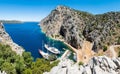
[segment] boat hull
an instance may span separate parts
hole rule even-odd
[[[43,58],[48,59],[49,59],[49,54],[44,52],[43,51],[39,49],[39,53],[41,54]]]
[[[49,46],[45,44],[46,45],[44,45],[47,50],[55,54],[60,54],[60,51],[57,49],[53,47],[49,47]]]

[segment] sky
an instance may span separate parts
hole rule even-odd
[[[120,0],[0,0],[0,20],[13,20],[30,21],[39,21],[41,20],[50,14],[50,12],[54,9],[59,5],[64,5],[81,11],[85,11],[93,14],[100,14],[112,11],[120,11]]]

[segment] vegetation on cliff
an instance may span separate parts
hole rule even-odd
[[[9,45],[5,45],[0,43],[0,70],[2,71],[6,71],[7,73],[8,74],[43,74],[43,72],[50,71],[50,70],[52,67],[57,65],[59,61],[56,61],[52,63],[50,63],[50,61],[44,59],[40,59],[38,58],[34,63],[33,61],[33,57],[32,57],[30,52],[25,52],[21,55],[23,56],[18,55],[13,51],[12,51],[10,46]]]

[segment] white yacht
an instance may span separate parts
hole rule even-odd
[[[41,54],[43,58],[48,59],[49,59],[49,54],[44,52],[45,51],[43,51],[39,49],[39,53]]]
[[[49,45],[45,44],[44,47],[49,51],[55,54],[60,54],[60,52],[57,48],[48,46]]]

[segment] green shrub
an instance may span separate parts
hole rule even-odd
[[[120,24],[117,24],[118,27],[120,27]]]
[[[22,73],[25,74],[33,74],[31,69],[27,69]]]
[[[49,61],[53,61],[57,59],[57,56],[53,54],[52,53],[49,57]]]
[[[43,74],[43,72],[47,72],[51,70],[52,67],[56,66],[59,62],[60,61],[55,61],[50,64],[50,61],[43,59],[39,59],[39,58],[35,61],[37,62],[33,62],[32,67],[32,72],[35,74]]]
[[[81,65],[85,64],[84,63],[80,61],[78,64]]]
[[[52,61],[51,67],[57,66],[60,61],[61,60],[57,60],[53,62]]]
[[[119,50],[118,57],[120,57],[120,52]]]
[[[118,48],[119,53],[118,51],[118,57],[120,57],[120,48]]]
[[[103,46],[103,51],[105,52],[107,50],[107,46]]]
[[[0,70],[8,72],[6,73],[9,74],[43,74],[43,72],[47,72],[51,70],[52,67],[56,66],[59,62],[60,61],[55,61],[52,63],[51,64],[49,60],[41,59],[43,58],[39,59],[41,58],[36,59],[36,61],[33,61],[33,57],[32,57],[30,52],[24,52],[22,55],[22,56],[17,55],[16,53],[12,51],[10,46],[6,45],[0,44]]]
[[[117,43],[120,44],[120,38],[119,36]]]

